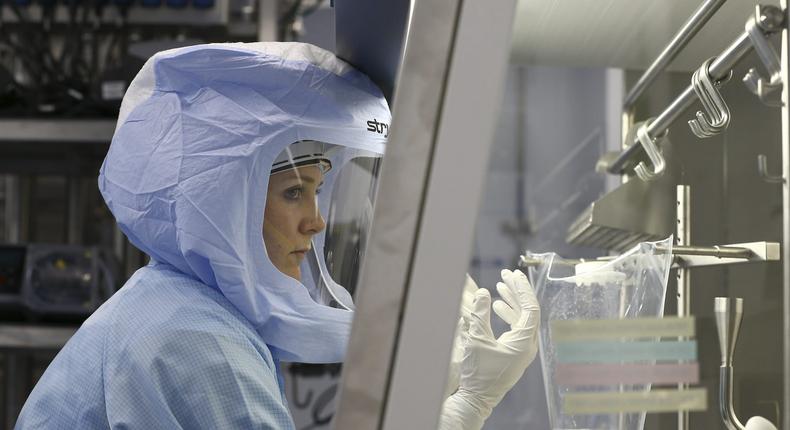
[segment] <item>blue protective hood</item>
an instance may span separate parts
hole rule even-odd
[[[368,127],[371,122],[390,124],[390,108],[378,88],[366,77],[329,53],[311,45],[292,43],[206,44],[162,52],[151,58],[132,83],[124,99],[115,135],[99,176],[99,189],[121,228],[131,242],[159,263],[164,263],[219,290],[250,320],[276,358],[290,361],[313,362],[342,362],[354,313],[320,304],[311,298],[308,286],[279,272],[268,259],[262,237],[263,216],[270,169],[275,159],[289,144],[306,139],[336,144],[352,153],[363,151],[383,154],[386,130],[382,127]]]

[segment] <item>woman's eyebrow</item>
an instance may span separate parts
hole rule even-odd
[[[292,174],[288,177],[284,178],[283,179],[290,182],[292,181],[297,182],[300,184],[304,183],[315,184],[316,180],[313,178],[308,176]],[[321,184],[323,184],[323,181],[321,181]]]

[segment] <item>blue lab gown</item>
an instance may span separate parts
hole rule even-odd
[[[152,264],[139,270],[122,289],[89,318],[61,351],[46,371],[28,399],[17,422],[16,429],[219,429],[228,428],[251,429],[293,429],[294,425],[286,405],[278,367],[269,350],[248,320],[216,289],[184,275],[164,264]]]

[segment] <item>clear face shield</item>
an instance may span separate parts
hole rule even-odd
[[[381,159],[380,154],[314,141],[301,141],[288,146],[273,163],[264,221],[264,239],[270,259],[277,269],[287,275],[298,279],[308,290],[311,296],[317,303],[348,310],[354,310],[352,297],[355,291],[371,225]],[[270,242],[284,242],[283,249]]]

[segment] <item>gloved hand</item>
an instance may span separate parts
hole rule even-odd
[[[460,316],[457,324],[452,353],[448,374],[448,380],[446,385],[444,399],[448,397],[456,391],[459,385],[459,380],[461,363],[463,359],[463,338],[468,330],[469,322],[474,304],[475,293],[478,289],[478,287],[472,278],[466,274],[461,303]]]
[[[501,270],[503,282],[497,283],[497,290],[504,301],[497,301],[494,305],[494,311],[512,327],[497,339],[493,335],[490,322],[491,298],[487,289],[475,290],[473,308],[470,317],[468,331],[462,333],[463,349],[458,390],[445,400],[439,424],[439,430],[479,430],[493,409],[520,378],[537,353],[537,335],[540,319],[540,312],[536,296],[525,275],[519,271]]]

